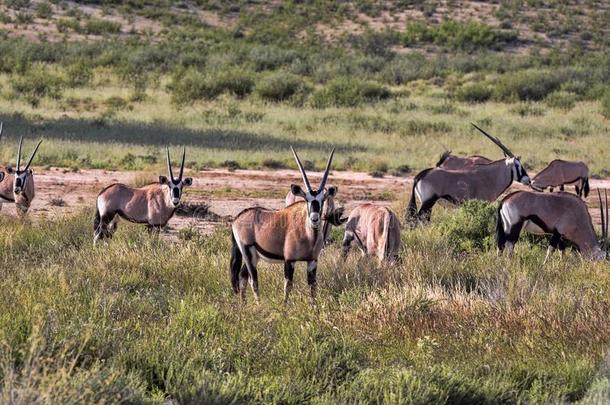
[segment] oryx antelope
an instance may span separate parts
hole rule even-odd
[[[531,181],[521,163],[520,158],[515,156],[509,149],[496,138],[490,135],[475,125],[475,127],[502,149],[505,154],[506,158],[485,164],[480,164],[460,170],[449,170],[439,167],[426,169],[416,175],[413,184],[411,196],[406,213],[408,222],[416,219],[429,220],[432,208],[439,199],[444,199],[453,203],[458,204],[466,200],[475,199],[490,201],[494,201],[515,181],[528,185]],[[417,212],[416,197],[420,200],[421,206]]]
[[[552,161],[549,165],[535,176],[532,180],[531,187],[537,191],[543,191],[548,187],[552,193],[554,187],[559,187],[560,191],[564,191],[564,185],[574,184],[576,193],[580,198],[584,194],[585,199],[588,196],[590,189],[588,177],[589,171],[587,166],[584,162],[568,161],[557,159]]]
[[[464,157],[453,155],[452,156],[451,151],[445,151],[440,157],[438,162],[436,163],[435,167],[441,167],[448,170],[458,170],[471,167],[475,165],[489,163],[493,161],[481,155],[475,155]]]
[[[174,178],[169,149],[167,149],[167,165],[169,178],[163,175],[159,176],[159,181],[140,188],[133,188],[123,184],[117,183],[111,185],[102,190],[97,197],[94,225],[94,242],[112,236],[117,226],[116,222],[119,217],[131,222],[146,225],[150,231],[158,231],[167,224],[174,214],[179,205],[184,187],[192,186],[192,177],[184,178],[185,149],[184,147],[178,177]]]
[[[8,167],[4,168],[5,175],[0,183],[0,209],[2,203],[14,203],[18,216],[24,216],[27,212],[35,196],[35,187],[33,171],[30,167],[33,160],[43,140],[39,141],[32,153],[25,167],[21,168],[21,153],[23,137],[19,140],[17,156],[16,168]]]
[[[545,261],[545,263],[556,248],[563,250],[563,240],[573,242],[584,257],[596,260],[604,259],[606,255],[608,228],[608,207],[607,192],[604,211],[601,196],[598,189],[602,226],[602,241],[598,242],[594,229],[593,223],[585,202],[575,195],[563,192],[553,193],[540,193],[529,191],[518,191],[510,194],[503,199],[499,205],[496,228],[496,239],[498,248],[501,253],[505,248],[511,253],[523,227],[532,234],[552,234]]]
[[[342,247],[343,255],[346,256],[354,241],[363,254],[368,254],[376,256],[380,262],[386,261],[393,262],[397,259],[401,244],[400,235],[400,223],[396,214],[389,208],[369,203],[365,203],[358,206],[351,212],[347,220],[345,232]]]
[[[290,190],[287,194],[285,198],[285,206],[287,207],[299,201],[305,201],[304,197],[297,196]],[[329,194],[325,202],[328,212],[335,212],[335,204],[334,197]],[[332,241],[331,234],[331,228],[327,222],[324,232],[324,236],[325,244],[329,245]],[[338,190],[338,187],[334,186],[330,186],[335,189],[335,194]],[[327,187],[324,191],[328,193]]]
[[[238,214],[232,224],[232,249],[230,267],[230,277],[233,290],[245,300],[246,286],[248,278],[257,303],[259,299],[258,288],[257,263],[259,257],[269,262],[284,262],[284,301],[287,302],[292,288],[295,262],[307,261],[307,280],[310,290],[312,304],[315,299],[317,262],[324,243],[324,229],[332,224],[337,225],[341,224],[340,212],[332,212],[327,204],[328,200],[336,195],[337,191],[335,187],[325,188],[334,155],[334,147],[328,158],[327,165],[317,189],[312,188],[296,151],[291,147],[292,152],[301,173],[305,189],[293,184],[290,191],[296,196],[301,197],[306,201],[301,201],[279,210],[271,210],[259,207],[248,208]]]

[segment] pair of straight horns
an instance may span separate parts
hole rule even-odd
[[[296,152],[292,146],[289,146],[293,154],[298,166],[303,179],[305,185],[309,193],[313,193],[313,190],[307,177],[306,173],[302,164]],[[325,171],[322,178],[317,191],[324,190],[328,177],[331,165],[335,150],[335,147],[333,147],[328,159]]]

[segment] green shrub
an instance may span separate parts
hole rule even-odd
[[[256,71],[272,70],[290,64],[297,59],[297,53],[292,50],[287,50],[274,46],[254,46],[248,54],[248,58]]]
[[[512,101],[516,100],[529,101],[538,101],[543,99],[549,94],[559,89],[561,81],[557,76],[550,72],[546,71],[530,70],[503,75],[499,80],[495,89],[495,98],[501,101]]]
[[[83,33],[97,35],[111,34],[115,34],[120,33],[121,29],[121,24],[117,22],[101,19],[91,19],[86,21],[83,27],[81,28]]]
[[[465,201],[455,212],[450,215],[444,217],[439,221],[438,226],[442,233],[444,238],[456,249],[461,252],[470,252],[474,250],[485,250],[493,246],[493,240],[495,232],[495,226],[496,204],[488,202],[476,200]]]
[[[53,13],[52,7],[50,3],[46,1],[42,1],[36,5],[36,16],[39,18],[47,19],[51,17]]]
[[[603,95],[601,99],[601,113],[605,118],[610,119],[610,87],[608,87]]]
[[[12,90],[15,96],[24,98],[33,106],[38,106],[40,98],[47,97],[57,99],[61,97],[62,90],[64,83],[60,77],[50,72],[44,65],[37,64],[32,66],[29,70],[22,75],[15,76],[11,81]]]
[[[256,88],[257,94],[263,99],[276,102],[285,100],[302,91],[306,88],[304,81],[299,77],[292,74],[282,72],[269,75],[257,83]]]
[[[79,32],[81,29],[80,24],[76,19],[70,18],[60,18],[56,23],[56,27],[58,31],[64,33],[70,31],[74,31]]]
[[[382,80],[387,83],[395,85],[403,84],[414,80],[423,79],[429,79],[440,74],[440,68],[443,64],[428,60],[424,55],[418,54],[410,54],[403,56],[398,56],[386,64],[382,70],[380,75]]]
[[[251,93],[254,86],[254,80],[251,73],[243,70],[230,70],[206,74],[194,69],[188,69],[185,71],[180,68],[173,76],[172,80],[168,86],[173,102],[178,104],[182,104],[204,99],[213,99],[223,93],[227,93],[235,95],[239,97],[243,97]]]
[[[555,108],[566,110],[571,110],[574,106],[577,100],[577,96],[571,93],[566,92],[562,91],[557,91],[548,95],[545,99],[546,104],[550,107]]]
[[[83,60],[79,60],[73,64],[68,67],[66,71],[67,81],[68,86],[73,87],[81,87],[87,85],[90,81],[92,77],[92,70],[89,64]]]
[[[458,100],[471,103],[479,103],[484,102],[490,99],[493,94],[493,90],[485,84],[479,83],[467,83],[456,90],[455,96]]]
[[[391,95],[390,91],[384,86],[373,82],[362,81],[351,78],[336,79],[330,82],[323,88],[315,92],[312,97],[311,102],[312,106],[316,108],[325,108],[333,106],[338,107],[354,107],[366,102],[373,102],[389,98]]]

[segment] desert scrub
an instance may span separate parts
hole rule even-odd
[[[461,86],[456,90],[455,94],[455,98],[460,101],[472,103],[480,103],[485,102],[491,98],[493,94],[493,89],[483,83],[468,83]]]
[[[227,93],[239,97],[243,97],[251,93],[254,87],[254,80],[253,76],[250,72],[239,69],[234,69],[218,72],[204,73],[194,69],[187,69],[186,71],[179,69],[173,76],[167,88],[172,96],[172,101],[177,104],[191,103],[198,100],[211,100],[223,93]]]
[[[369,102],[373,102],[389,98],[392,94],[385,86],[372,82],[363,81],[353,78],[341,78],[330,81],[322,88],[313,93],[310,100],[311,105],[315,108],[340,107],[355,107],[361,104]]]
[[[444,238],[459,252],[467,252],[482,251],[490,249],[494,243],[495,222],[497,206],[496,203],[492,203],[476,200],[471,200],[465,202],[457,209],[449,215],[444,216],[435,226],[439,227]]]
[[[59,99],[62,95],[62,90],[64,86],[64,82],[61,77],[50,71],[49,68],[41,64],[35,64],[23,74],[14,76],[11,81],[11,87],[13,92],[12,97],[25,99],[30,104],[35,107],[39,105],[41,98]]]
[[[283,72],[277,72],[269,75],[259,80],[259,81],[256,85],[256,92],[262,99],[275,102],[280,102],[288,99],[298,93],[307,93],[309,90],[303,79],[296,75]]]
[[[495,87],[495,98],[500,101],[537,101],[541,100],[559,88],[562,83],[562,79],[550,71],[529,70],[506,74],[500,77]]]

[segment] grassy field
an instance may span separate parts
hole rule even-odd
[[[405,175],[434,165],[442,151],[500,158],[502,153],[469,125],[473,121],[502,139],[522,160],[528,170],[539,170],[554,158],[586,161],[593,176],[610,177],[608,140],[610,136],[610,10],[604,1],[565,2],[552,0],[494,1],[241,1],[44,1],[0,0],[0,119],[6,128],[0,146],[0,163],[14,163],[18,138],[25,135],[25,155],[40,137],[45,140],[33,165],[40,167],[59,166],[74,170],[93,168],[142,170],[138,183],[165,172],[163,148],[187,145],[187,167],[197,170],[215,167],[276,169],[295,166],[288,147],[296,146],[307,168],[321,170],[329,150],[336,145],[334,169]],[[323,252],[319,267],[317,308],[310,306],[303,267],[298,268],[292,304],[282,305],[283,270],[276,265],[260,264],[261,305],[239,303],[228,285],[229,234],[224,225],[205,238],[192,228],[179,230],[179,243],[152,238],[142,229],[126,225],[108,245],[92,246],[92,211],[33,222],[0,215],[0,403],[499,403],[606,403],[610,401],[610,264],[585,262],[572,253],[543,265],[545,241],[523,237],[513,258],[497,257],[493,241],[494,204],[473,203],[456,210],[437,207],[432,226],[402,231],[401,263],[390,268],[352,254],[345,262],[339,255],[340,230],[335,230],[335,243]],[[251,197],[282,198],[284,193],[226,188],[205,194],[210,198]],[[383,199],[407,200],[389,193]]]
[[[544,245],[523,241],[512,260],[497,258],[490,241],[477,237],[490,227],[477,228],[464,212],[440,212],[435,226],[402,233],[401,265],[383,268],[353,253],[346,262],[340,260],[338,242],[323,252],[320,268],[318,308],[309,306],[303,267],[298,268],[293,302],[285,308],[282,303],[283,274],[279,265],[260,265],[262,305],[255,305],[252,298],[242,307],[231,291],[228,278],[229,242],[228,229],[219,229],[214,235],[173,244],[150,238],[141,228],[125,227],[109,245],[92,246],[90,212],[38,224],[23,223],[4,217],[0,218],[0,321],[2,402],[37,402],[56,403],[95,402],[159,403],[171,398],[182,403],[234,403],[246,401],[283,403],[392,402],[434,403],[557,402],[603,403],[610,397],[609,351],[610,275],[608,264],[584,262],[572,254],[543,266]],[[494,206],[477,204],[468,211],[488,220]]]

